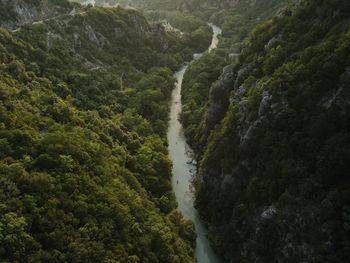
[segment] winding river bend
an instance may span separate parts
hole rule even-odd
[[[196,210],[194,207],[194,197],[191,188],[192,173],[195,169],[189,154],[191,151],[185,140],[182,124],[178,121],[181,110],[181,90],[183,77],[188,67],[188,64],[179,70],[175,75],[177,82],[172,94],[170,117],[169,126],[167,137],[168,137],[170,158],[173,160],[173,171],[172,183],[178,205],[178,208],[185,218],[192,220],[194,223],[197,236],[196,242],[195,255],[198,263],[219,263],[220,261],[213,251],[206,236],[207,231]],[[208,49],[209,52],[216,48],[219,42],[218,35],[221,34],[221,29],[212,24],[208,24],[212,27],[213,31],[212,43]],[[194,55],[194,60],[201,56],[201,54]]]

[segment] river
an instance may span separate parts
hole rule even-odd
[[[219,263],[220,261],[213,251],[206,236],[207,231],[194,206],[194,196],[191,190],[191,183],[193,171],[197,168],[191,163],[192,161],[190,154],[191,150],[187,144],[184,135],[182,126],[178,119],[182,108],[181,101],[181,90],[183,77],[188,67],[188,64],[179,70],[175,75],[177,81],[174,89],[172,93],[170,116],[168,134],[169,152],[173,165],[172,171],[173,175],[172,180],[173,189],[178,203],[178,208],[185,218],[192,220],[194,223],[197,237],[196,239],[195,256],[198,263]],[[207,52],[210,52],[217,47],[219,41],[218,37],[221,33],[221,29],[212,24],[209,24],[213,30],[212,42]],[[195,54],[194,60],[199,58],[202,54]]]

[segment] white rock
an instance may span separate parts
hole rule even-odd
[[[275,207],[271,206],[270,207],[266,209],[266,210],[261,213],[261,218],[264,219],[269,220],[273,218],[277,213],[277,209]]]

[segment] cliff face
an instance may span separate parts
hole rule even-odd
[[[204,56],[195,63],[190,66],[184,78],[183,93],[182,95],[183,105],[182,121],[185,128],[185,133],[189,143],[197,153],[199,159],[205,149],[204,145],[210,133],[225,115],[230,102],[230,93],[234,87],[238,88],[249,75],[249,71],[252,67],[252,63],[242,66],[238,64],[239,56],[242,49],[243,42],[251,30],[257,25],[279,13],[289,1],[264,0],[255,2],[249,1],[238,1],[231,7],[221,7],[220,1],[209,1],[214,8],[209,8],[203,11],[199,11],[199,15],[208,17],[222,28],[222,32],[219,49],[208,55]],[[238,92],[243,94],[247,90],[241,87]],[[269,42],[269,46],[273,46],[277,40]],[[223,66],[231,62],[232,64],[223,68]]]
[[[281,15],[257,27],[250,35],[249,39],[243,47],[237,63],[233,66],[225,68],[219,81],[212,86],[204,122],[204,131],[211,131],[211,135],[203,148],[204,154],[201,162],[196,206],[210,225],[210,236],[214,245],[227,262],[349,262],[350,181],[348,176],[350,169],[350,91],[349,57],[350,45],[349,17],[350,5],[346,1],[322,2],[308,0],[284,11]]]
[[[68,14],[74,10],[75,4],[72,4],[65,1],[57,1],[49,0],[51,1],[35,0],[26,1],[22,0],[0,0],[0,27],[14,29],[23,25],[33,23],[31,22],[39,21],[55,16],[59,15]]]
[[[76,58],[75,63],[82,63],[81,66],[91,70],[106,70],[110,67],[118,67],[121,63],[114,64],[112,57],[108,54],[115,52],[116,56],[127,58],[128,62],[135,66],[145,67],[144,61],[140,61],[137,55],[141,52],[147,52],[154,55],[158,52],[170,52],[170,49],[174,48],[174,43],[162,26],[151,26],[145,18],[138,12],[131,10],[95,8],[91,8],[86,10],[83,9],[74,14],[66,16],[53,17],[42,23],[35,23],[31,26],[23,27],[16,34],[25,41],[30,41],[34,47],[43,49],[46,52],[51,52],[53,57],[62,55],[58,49],[62,49]]]

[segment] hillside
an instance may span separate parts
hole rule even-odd
[[[230,89],[230,83],[234,77],[232,73],[232,65],[237,62],[245,40],[254,27],[275,16],[278,16],[282,11],[291,1],[284,1],[264,0],[259,2],[249,1],[236,1],[230,6],[224,1],[207,1],[207,4],[215,8],[208,8],[203,10],[211,10],[211,14],[207,14],[213,22],[222,28],[222,32],[219,44],[219,48],[210,54],[206,54],[192,64],[190,66],[184,77],[184,82],[182,90],[182,94],[183,110],[181,115],[181,119],[185,129],[185,134],[189,143],[198,156],[202,155],[204,149],[203,145],[204,141],[209,134],[212,127],[208,128],[203,126],[203,120],[205,115],[210,92],[211,85],[217,80],[226,89]],[[210,111],[208,115],[208,120],[222,117],[225,113],[227,105],[227,98],[222,97],[222,102],[216,104],[217,107],[211,107],[215,111]],[[206,16],[205,12],[199,11],[199,15]]]
[[[68,14],[73,12],[79,8],[76,4],[68,2],[64,0],[47,0],[49,1],[39,0],[0,0],[0,27],[14,29],[20,26],[49,18],[56,16]]]
[[[187,43],[190,48],[197,48],[197,51],[204,52],[210,44],[212,32],[211,28],[208,25],[206,18],[202,18],[193,15],[189,12],[184,12],[176,7],[179,3],[176,1],[161,1],[159,2],[155,0],[140,1],[136,0],[131,1],[103,0],[97,0],[93,2],[95,6],[119,6],[128,9],[137,9],[144,14],[151,23],[162,24],[166,27],[181,34],[183,38],[190,39]],[[71,0],[72,3],[77,2],[85,5],[89,2],[82,0]],[[191,61],[191,55],[186,59]]]
[[[211,240],[218,253],[223,256],[225,262],[349,262],[350,186],[348,176],[350,159],[349,122],[349,53],[350,42],[349,19],[350,5],[345,1],[322,1],[306,0],[286,9],[276,17],[258,25],[238,47],[231,46],[231,60],[220,59],[219,51],[202,59],[207,62],[198,62],[188,71],[183,92],[184,106],[183,120],[190,143],[194,146],[200,166],[197,184],[197,207],[209,225]],[[217,81],[213,81],[220,72],[220,63],[226,65]],[[200,110],[190,111],[198,105]],[[234,38],[229,37],[228,45]],[[211,87],[208,93],[208,82]]]
[[[192,245],[194,237],[192,224],[184,220],[180,214],[174,210],[176,206],[170,185],[171,165],[168,155],[165,135],[170,92],[174,82],[172,70],[180,65],[196,49],[186,48],[188,40],[157,25],[151,26],[141,14],[132,10],[93,8],[86,8],[73,15],[65,15],[25,26],[15,32],[0,28],[0,186],[0,262],[194,262]]]

